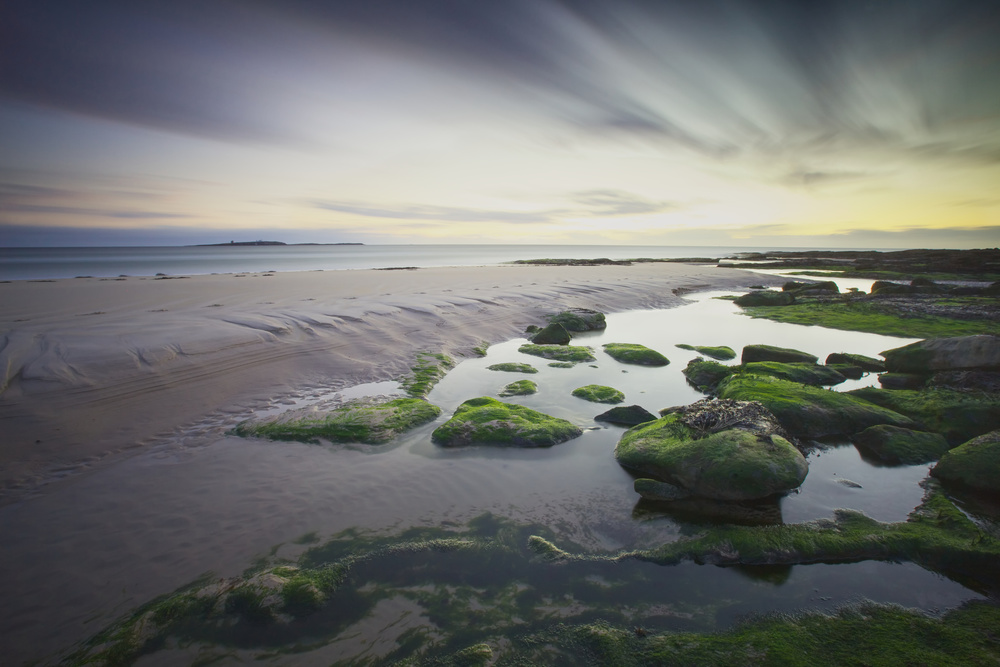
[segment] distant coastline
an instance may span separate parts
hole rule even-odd
[[[294,243],[290,244],[279,241],[270,241],[258,240],[256,241],[230,241],[229,243],[197,244],[185,247],[226,247],[230,246],[234,247],[239,246],[285,246],[289,245],[294,246],[361,246],[365,244],[357,242],[321,243]]]

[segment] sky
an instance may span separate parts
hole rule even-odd
[[[979,248],[1000,246],[1000,2],[963,0],[698,0],[351,0],[127,0],[5,0],[0,5],[0,246],[171,245],[264,239],[289,242],[736,245],[763,247]]]

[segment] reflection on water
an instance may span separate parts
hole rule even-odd
[[[16,638],[12,655],[19,660],[37,656],[39,646],[64,647],[89,635],[130,608],[211,572],[221,576],[235,576],[260,554],[296,558],[306,547],[293,541],[307,532],[326,537],[352,527],[391,533],[413,526],[461,525],[484,512],[522,524],[542,525],[556,541],[598,553],[655,546],[696,530],[705,519],[697,508],[638,502],[630,475],[618,466],[611,452],[624,429],[592,420],[608,407],[573,397],[570,391],[585,384],[606,384],[625,392],[627,403],[653,411],[702,399],[680,372],[697,353],[676,348],[675,344],[744,346],[756,342],[800,349],[823,358],[832,351],[874,355],[912,340],[743,318],[732,304],[708,292],[681,309],[610,314],[606,331],[579,335],[573,343],[595,347],[596,362],[552,369],[546,360],[517,353],[521,339],[490,347],[486,357],[464,360],[427,397],[444,410],[441,418],[385,446],[339,446],[245,440],[224,435],[224,428],[194,430],[171,444],[53,488],[45,495],[0,509],[5,534],[20,537],[0,543],[0,582],[8,602],[0,611],[0,635]],[[651,604],[669,599],[676,607],[651,626],[721,628],[747,612],[832,607],[859,596],[928,609],[951,606],[976,594],[913,565],[872,562],[780,568],[661,567],[637,562],[627,565],[637,584],[623,587],[619,604],[654,619]],[[927,466],[887,468],[869,464],[847,443],[812,452],[808,479],[797,493],[749,507],[756,522],[798,522],[830,516],[835,508],[859,509],[882,521],[901,521],[919,501]],[[526,376],[485,370],[488,365],[510,360],[536,366],[538,394],[508,399],[591,429],[575,440],[547,449],[439,448],[430,441],[430,432],[468,398],[495,394],[507,383]],[[415,594],[400,592],[422,581],[395,581],[395,592],[370,600],[373,617],[358,620],[362,640],[326,643],[350,654],[377,632],[392,635],[392,614],[413,618]],[[577,583],[570,594],[558,587],[569,581],[546,574],[526,599],[537,607],[589,604],[608,609],[606,587]],[[619,364],[599,347],[608,342],[642,343],[665,354],[673,363],[660,369]],[[625,569],[590,563],[580,581],[615,581]],[[488,585],[503,588],[522,574],[491,569]],[[272,412],[332,397],[306,396],[268,409]],[[387,394],[395,387],[384,383],[357,391]],[[838,386],[838,390],[872,383],[868,377]]]

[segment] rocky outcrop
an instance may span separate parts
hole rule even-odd
[[[854,437],[854,443],[859,449],[883,463],[912,465],[937,461],[949,448],[947,440],[941,434],[914,430],[885,425],[878,425],[869,428]]]
[[[762,344],[746,345],[742,350],[741,362],[744,363],[769,361],[787,363],[807,363],[814,364],[818,361],[818,357],[798,350]]]
[[[484,445],[526,447],[547,447],[567,441],[581,435],[581,429],[569,422],[522,406],[501,402],[488,396],[467,400],[459,406],[450,420],[436,429],[432,434],[432,440],[440,445],[451,447],[474,445]]]
[[[996,495],[1000,493],[1000,430],[996,430],[968,441],[944,454],[939,462],[931,471],[931,475],[945,482]]]
[[[571,335],[563,325],[557,322],[553,322],[542,329],[531,338],[532,343],[543,345],[567,345],[571,339]]]
[[[886,369],[891,372],[921,374],[931,374],[937,371],[968,370],[1000,370],[1000,336],[991,335],[960,336],[958,337],[929,339],[880,353],[886,360]]]

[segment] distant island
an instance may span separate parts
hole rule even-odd
[[[279,241],[270,241],[258,240],[256,241],[231,241],[228,243],[202,244],[197,244],[188,247],[214,247],[237,246],[284,246],[288,245],[295,246],[317,246],[321,245],[344,246],[361,246],[365,244],[357,242],[323,243],[294,243],[290,244]]]

